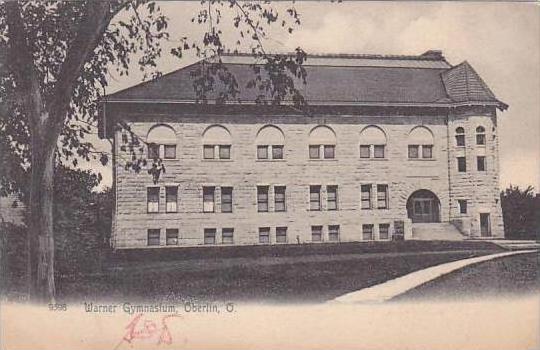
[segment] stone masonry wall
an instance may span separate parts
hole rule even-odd
[[[121,151],[117,168],[117,205],[115,247],[139,247],[146,246],[148,228],[162,229],[162,245],[165,245],[165,228],[179,228],[181,245],[202,245],[204,228],[217,228],[219,243],[221,228],[234,228],[234,239],[237,244],[258,244],[258,227],[271,227],[271,241],[275,241],[275,226],[288,226],[288,242],[309,242],[311,238],[311,225],[324,225],[323,236],[327,234],[328,225],[340,225],[340,237],[342,241],[361,240],[361,224],[374,224],[377,238],[377,223],[393,224],[393,220],[406,220],[406,200],[417,189],[429,189],[441,199],[441,215],[444,221],[448,221],[448,186],[446,148],[446,125],[440,116],[416,118],[406,117],[341,117],[339,125],[324,118],[313,118],[308,120],[304,117],[258,118],[256,122],[246,123],[247,116],[215,116],[202,123],[197,119],[185,117],[166,124],[175,129],[178,139],[177,160],[165,160],[167,171],[160,180],[161,192],[160,213],[146,214],[146,188],[154,185],[146,171],[136,174],[123,170]],[[233,140],[231,161],[202,160],[202,134],[207,127],[214,124],[224,125],[231,133]],[[260,128],[268,124],[277,125],[285,134],[284,161],[261,161],[256,159],[255,136]],[[335,160],[309,160],[308,155],[308,137],[310,129],[321,124],[328,125],[336,132],[337,140]],[[407,160],[407,136],[412,127],[424,123],[435,135],[434,161]],[[387,138],[386,160],[364,160],[359,158],[359,134],[364,127],[375,123],[385,131]],[[270,213],[257,213],[256,185],[287,185],[287,212],[273,212],[273,198],[272,187],[270,193]],[[216,191],[216,213],[202,213],[202,186],[233,186],[233,213],[220,213],[220,192]],[[361,184],[389,184],[389,209],[360,210],[360,188]],[[325,194],[323,189],[322,212],[309,211],[309,185],[338,185],[339,197],[339,211],[325,211]],[[178,213],[165,213],[164,205],[166,185],[179,186]],[[132,131],[144,136],[155,123],[132,123]]]
[[[323,241],[328,241],[328,225],[340,225],[340,241],[362,241],[362,224],[374,224],[375,239],[378,239],[378,224],[388,223],[392,234],[394,220],[405,220],[407,238],[411,233],[411,223],[407,218],[406,201],[413,192],[420,189],[427,189],[436,194],[441,204],[441,221],[448,222],[457,217],[455,203],[457,198],[473,192],[478,199],[470,207],[472,216],[477,205],[493,213],[493,233],[499,236],[500,207],[492,198],[498,195],[496,161],[497,149],[491,138],[493,117],[474,117],[468,122],[464,116],[453,118],[449,129],[446,124],[446,115],[418,116],[364,116],[342,115],[338,117],[272,116],[227,115],[195,116],[176,115],[147,118],[137,116],[131,124],[132,131],[144,138],[152,126],[160,122],[174,128],[177,138],[177,155],[175,160],[164,160],[166,169],[156,186],[160,186],[160,213],[147,213],[147,187],[155,186],[150,175],[144,170],[137,174],[122,167],[129,154],[121,151],[121,131],[117,132],[115,146],[117,154],[115,167],[117,204],[114,222],[113,245],[117,248],[147,247],[147,229],[161,229],[161,246],[165,246],[165,229],[174,228],[179,229],[179,246],[194,246],[203,244],[203,228],[217,228],[216,241],[221,245],[221,228],[234,228],[234,244],[259,244],[258,227],[270,227],[271,243],[275,243],[275,228],[286,226],[288,243],[311,242],[311,225],[323,225]],[[454,123],[466,122],[468,131],[478,122],[477,118],[485,122],[488,133],[486,152],[490,157],[487,174],[473,174],[466,177],[448,170],[454,168],[455,149],[451,146],[449,159],[449,131],[455,129]],[[204,160],[202,154],[202,135],[205,129],[216,123],[227,128],[232,137],[231,160]],[[268,124],[278,127],[285,134],[284,160],[257,160],[255,139],[258,131]],[[308,154],[308,132],[318,125],[326,125],[333,129],[337,137],[335,160],[310,160]],[[377,125],[386,133],[387,141],[385,159],[359,159],[359,136],[362,129],[369,125]],[[409,160],[407,154],[407,140],[409,132],[417,125],[424,125],[430,129],[434,137],[433,160]],[[360,210],[360,188],[361,184],[373,184],[372,201],[376,204],[376,184],[387,184],[389,188],[389,209]],[[216,186],[216,213],[203,213],[202,186]],[[233,213],[220,213],[220,186],[233,186]],[[165,186],[178,186],[178,212],[165,213]],[[259,213],[257,209],[256,185],[269,185],[269,212]],[[322,185],[322,211],[309,211],[309,185]],[[286,186],[286,212],[274,212],[273,185]],[[326,189],[327,185],[338,185],[338,211],[326,211]],[[474,169],[472,162],[467,169]],[[453,191],[448,186],[457,186]]]
[[[504,228],[500,201],[498,144],[496,114],[495,109],[489,110],[478,108],[474,110],[456,111],[449,116],[448,128],[449,132],[450,184],[450,204],[451,220],[465,233],[473,237],[480,237],[480,213],[490,213],[491,229],[491,236],[500,238],[504,237]],[[477,126],[484,126],[486,134],[486,145],[477,145],[476,138],[476,130]],[[456,146],[455,131],[457,127],[463,127],[465,131],[465,146]],[[457,171],[457,157],[466,157],[467,171],[463,173]],[[477,171],[477,156],[486,156],[486,171]],[[458,199],[467,200],[468,205],[467,214],[459,214]]]

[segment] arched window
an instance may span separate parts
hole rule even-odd
[[[368,126],[361,131],[360,136],[360,158],[385,158],[385,148],[387,141],[386,136],[383,130],[376,126]]]
[[[335,155],[336,135],[332,129],[326,126],[318,126],[311,130],[309,137],[309,155],[310,159],[334,159]]]
[[[456,127],[455,133],[456,145],[459,146],[465,146],[465,132],[463,127],[458,127],[457,129]]]
[[[176,148],[177,140],[175,131],[170,127],[166,125],[156,125],[150,129],[146,140],[148,147],[148,158],[151,159],[163,158],[166,159],[176,159]]]
[[[231,159],[231,151],[232,139],[230,134],[228,130],[222,126],[218,125],[214,125],[206,129],[203,135],[203,159]]]
[[[256,137],[257,155],[257,159],[283,159],[283,155],[284,143],[285,140],[283,132],[278,128],[272,125],[268,125],[261,128],[258,133]]]
[[[479,145],[484,145],[486,144],[485,129],[483,126],[478,126],[476,129],[476,144]]]
[[[413,128],[409,134],[408,141],[408,157],[411,159],[429,159],[433,158],[433,144],[434,144],[432,132],[428,128],[421,126]]]

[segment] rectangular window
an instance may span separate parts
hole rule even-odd
[[[485,134],[477,134],[476,137],[476,141],[477,145],[484,145],[486,144],[485,139],[486,141],[485,136]]]
[[[432,158],[432,154],[433,146],[431,145],[423,145],[422,148],[422,158],[426,159],[430,159]]]
[[[462,214],[467,214],[467,200],[458,200],[459,213]]]
[[[286,211],[286,187],[284,186],[275,186],[274,189],[275,210],[277,212],[281,212]]]
[[[164,145],[164,158],[167,159],[175,159],[176,157],[176,145]]]
[[[269,208],[268,207],[268,200],[269,202],[268,195],[268,186],[257,186],[257,195],[258,211],[261,212],[268,212]]]
[[[273,145],[272,148],[272,158],[275,159],[283,159],[283,146],[281,145]]]
[[[377,203],[378,209],[387,209],[388,207],[388,185],[377,185]]]
[[[370,158],[370,145],[360,145],[360,158]]]
[[[170,213],[174,212],[177,212],[178,189],[178,187],[174,186],[168,186],[165,188],[166,192],[166,212]]]
[[[231,213],[232,211],[233,195],[233,188],[231,187],[221,187],[221,211],[224,213]]]
[[[390,225],[388,224],[379,224],[379,239],[384,240],[388,240],[389,238],[389,231]]]
[[[312,226],[311,229],[312,238],[312,242],[321,242],[322,240],[322,226]]]
[[[459,146],[465,146],[465,135],[461,134],[459,134],[455,136],[456,140],[456,145]]]
[[[270,228],[268,227],[263,227],[259,228],[259,243],[264,244],[269,244],[270,242]]]
[[[276,227],[276,243],[287,243],[287,227]]]
[[[230,155],[231,147],[230,145],[220,145],[219,148],[219,158],[222,159],[230,159]]]
[[[408,148],[408,158],[412,159],[416,159],[419,158],[419,146],[417,145],[409,145]]]
[[[385,145],[374,145],[374,158],[384,158],[385,156]]]
[[[177,229],[166,229],[166,245],[178,245],[179,230]]]
[[[222,243],[225,244],[233,244],[234,242],[234,237],[233,239],[234,233],[234,229],[232,228],[223,228],[222,231]]]
[[[215,149],[214,145],[204,145],[203,148],[203,158],[206,159],[214,159],[215,157],[214,151]]]
[[[147,212],[150,213],[155,213],[159,212],[159,202],[160,188],[158,187],[148,187],[147,190]]]
[[[159,246],[160,244],[160,229],[148,229],[147,234],[147,245],[150,246]]]
[[[324,158],[327,159],[334,159],[335,157],[335,146],[333,145],[324,145]]]
[[[370,209],[372,208],[371,203],[371,188],[372,186],[368,184],[369,185],[361,185],[361,209]]]
[[[261,145],[257,146],[257,159],[268,159],[268,146],[266,145]]]
[[[148,158],[151,159],[158,159],[159,157],[159,148],[160,148],[158,144],[151,143],[149,144],[148,145]]]
[[[318,145],[310,145],[309,148],[309,158],[312,159],[320,159],[320,146]]]
[[[329,226],[328,227],[328,240],[331,242],[338,242],[339,240],[339,236],[340,226],[338,225],[331,225]]]
[[[466,172],[466,158],[464,157],[457,157],[457,160],[458,172]]]
[[[212,228],[208,229],[204,229],[204,241],[203,241],[205,245],[211,245],[216,244],[216,229]]]
[[[320,202],[321,198],[320,194],[321,186],[310,186],[310,210],[317,211],[321,210],[321,204]]]
[[[367,241],[369,240],[373,240],[373,225],[371,224],[366,224],[362,225],[362,238]]]
[[[203,212],[214,212],[215,210],[215,195],[214,197],[215,191],[215,187],[203,187]]]
[[[334,185],[330,186],[327,186],[327,210],[337,210],[338,208],[338,187]]]
[[[486,157],[484,156],[478,156],[477,159],[477,170],[480,171],[486,171]]]

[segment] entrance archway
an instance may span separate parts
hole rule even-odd
[[[414,192],[408,199],[406,204],[408,216],[412,221],[414,223],[423,223],[440,222],[440,202],[437,196],[433,192],[423,189]]]

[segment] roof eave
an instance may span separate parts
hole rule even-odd
[[[495,106],[503,110],[507,109],[508,105],[500,101],[474,101],[452,102],[370,102],[348,101],[309,101],[307,105],[316,106],[370,106],[393,107],[441,107],[446,108],[466,106]],[[207,100],[207,103],[202,103],[196,100],[168,100],[126,99],[109,99],[100,101],[102,103],[117,103],[121,104],[138,103],[147,104],[145,103],[164,104],[189,104],[212,105],[217,105],[216,100]],[[271,101],[266,101],[270,104],[262,104],[258,102],[245,100],[247,101],[227,101],[223,103],[226,105],[256,105],[271,106]],[[285,101],[280,104],[283,105],[294,105],[294,102],[290,101]]]

